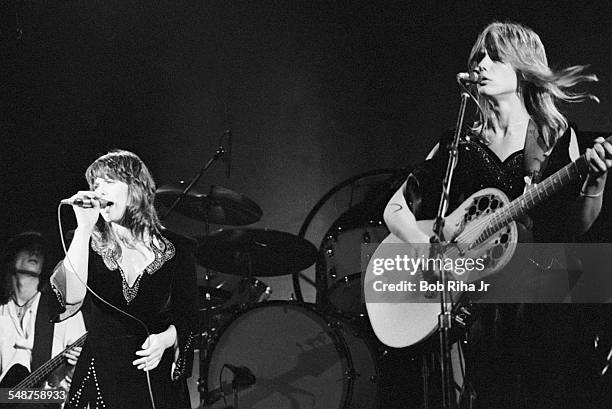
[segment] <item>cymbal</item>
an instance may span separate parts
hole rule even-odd
[[[262,210],[254,201],[241,194],[221,186],[212,185],[207,193],[192,188],[175,209],[179,213],[191,218],[216,224],[241,226],[251,224],[261,220]],[[156,193],[156,201],[169,208],[181,194],[186,186],[183,181],[177,185],[165,185],[159,188]]]
[[[209,235],[197,238],[198,244],[197,259],[202,266],[224,273],[236,275],[273,276],[295,273],[309,267],[316,261],[317,251],[314,245],[305,239],[286,232],[264,229],[234,229],[232,230],[219,230]]]
[[[202,286],[198,286],[198,293],[199,309],[200,311],[213,309],[223,304],[231,298],[232,293],[226,290],[218,288],[212,287]]]

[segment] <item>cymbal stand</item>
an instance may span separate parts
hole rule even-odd
[[[199,377],[197,383],[200,396],[200,407],[203,408],[208,407],[209,403],[209,395],[207,377],[208,373],[206,364],[208,361],[208,355],[211,343],[213,337],[211,328],[208,328],[201,334],[202,338],[200,343],[199,366]],[[207,327],[209,327],[210,319],[210,312],[206,311],[205,315],[207,323]]]
[[[208,369],[207,364],[212,340],[214,336],[215,328],[212,327],[212,310],[214,307],[209,308],[211,309],[206,309],[204,316],[205,330],[202,334],[202,339],[200,344],[199,367],[198,390],[200,394],[200,406],[198,407],[204,408],[209,405],[209,397],[208,382],[207,378],[208,374]],[[207,237],[210,233],[210,224],[209,219],[210,203],[207,202],[204,212],[205,234]],[[209,269],[204,267],[206,285],[206,289],[210,287],[208,284],[210,280]],[[223,146],[220,145],[218,151],[223,150]]]
[[[239,256],[240,261],[239,265],[246,265],[246,271],[241,271],[242,275],[246,272],[246,277],[243,281],[247,286],[247,299],[246,304],[241,304],[240,308],[248,308],[254,303],[253,298],[253,271],[252,262],[249,251],[244,253],[240,253]],[[245,263],[242,262],[244,259]]]
[[[216,161],[224,157],[227,153],[223,145],[223,139],[230,136],[230,132],[231,131],[227,130],[220,136],[217,149],[215,153],[203,166],[195,176],[176,199],[168,209],[161,217],[162,220],[165,220],[171,212],[175,209],[178,204],[184,200],[188,193],[193,187],[201,178],[204,174],[212,165]]]

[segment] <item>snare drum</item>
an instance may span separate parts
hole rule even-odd
[[[209,407],[220,409],[230,405],[253,409],[289,408],[296,409],[333,409],[337,408],[366,409],[376,408],[378,401],[378,369],[372,346],[362,338],[348,325],[330,320],[319,313],[312,305],[283,301],[271,301],[254,307],[240,313],[220,331],[212,345],[207,361],[207,384],[212,403]],[[226,365],[241,368],[242,373],[235,374]],[[253,380],[244,374],[245,369],[253,375]],[[232,388],[233,381],[236,386],[235,394]]]

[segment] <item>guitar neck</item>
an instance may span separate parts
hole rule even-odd
[[[567,165],[540,183],[533,186],[520,196],[494,214],[491,224],[483,231],[482,237],[484,240],[511,222],[523,216],[532,208],[548,199],[553,195],[569,184],[587,173],[589,164],[584,154],[575,161]]]
[[[63,354],[73,347],[78,347],[84,344],[87,334],[87,332],[71,345],[67,347],[60,353],[39,367],[26,378],[13,388],[14,390],[27,389],[33,388],[47,378],[49,374],[59,367],[64,362]]]

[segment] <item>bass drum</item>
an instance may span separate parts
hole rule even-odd
[[[272,301],[254,307],[240,314],[222,330],[212,347],[207,364],[207,384],[212,403],[209,407],[221,409],[230,406],[257,409],[288,408],[295,409],[374,409],[378,407],[378,367],[372,348],[351,326],[324,318],[312,305],[283,301]],[[249,385],[253,380],[243,374],[234,375],[225,365],[247,368],[254,376],[254,384]],[[232,390],[233,381],[237,390]]]

